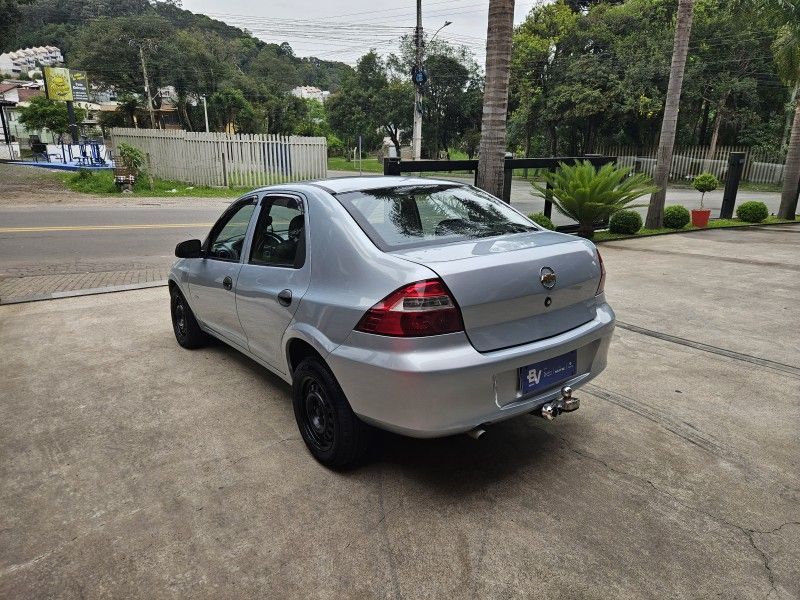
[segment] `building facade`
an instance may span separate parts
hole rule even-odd
[[[0,54],[0,74],[13,76],[28,75],[30,71],[37,70],[43,66],[54,66],[63,64],[63,56],[59,48],[52,46],[27,48]]]

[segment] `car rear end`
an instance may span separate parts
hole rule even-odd
[[[378,248],[394,257],[426,268],[431,275],[424,280],[402,283],[366,311],[344,343],[327,358],[355,413],[365,420],[394,431],[418,437],[433,437],[463,432],[524,413],[545,411],[551,414],[577,407],[577,403],[564,404],[568,389],[579,387],[604,370],[615,317],[603,294],[605,272],[598,250],[586,240],[540,229],[498,200],[470,187],[443,184],[344,194],[339,200]]]

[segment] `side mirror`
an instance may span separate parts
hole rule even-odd
[[[175,249],[175,256],[179,258],[198,258],[202,256],[201,243],[199,239],[191,239],[178,244]]]

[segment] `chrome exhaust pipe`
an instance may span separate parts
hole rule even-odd
[[[480,427],[476,427],[466,432],[467,435],[473,439],[478,440],[486,433],[485,429]]]

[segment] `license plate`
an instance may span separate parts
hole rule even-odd
[[[575,375],[577,359],[577,351],[575,350],[566,354],[520,368],[519,372],[520,390],[523,395],[550,387]]]

